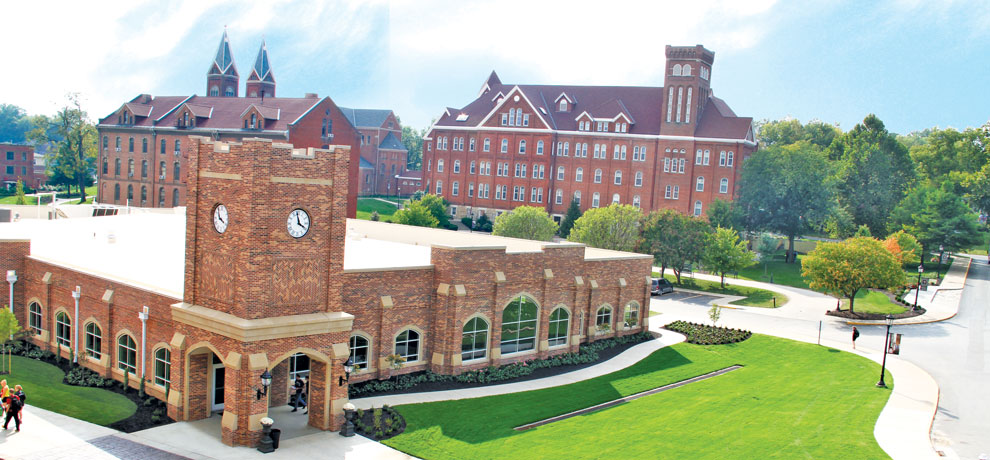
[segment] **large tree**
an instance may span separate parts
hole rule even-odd
[[[707,235],[702,261],[707,269],[718,274],[720,278],[721,286],[724,287],[724,279],[726,274],[753,265],[755,261],[754,254],[746,249],[747,243],[741,240],[735,230],[724,228],[717,228],[715,232]]]
[[[804,125],[795,119],[769,121],[765,120],[757,123],[757,136],[762,147],[782,146],[796,143],[802,141],[806,141],[823,149],[827,148],[841,132],[835,125],[831,125],[818,120],[813,120]]]
[[[567,238],[575,222],[582,216],[582,212],[576,199],[572,199],[559,226],[558,235],[563,238]]]
[[[715,199],[709,206],[706,212],[708,220],[713,229],[721,227],[724,228],[739,229],[742,225],[743,216],[739,209],[734,203],[720,199]]]
[[[968,248],[981,242],[977,217],[966,204],[960,196],[953,192],[954,185],[948,182],[937,188],[930,184],[921,184],[912,189],[893,211],[890,220],[890,231],[902,230],[914,236],[923,248],[923,254],[933,251],[941,244],[949,251]]]
[[[702,219],[685,215],[674,210],[666,209],[652,212],[644,219],[641,234],[641,239],[637,248],[638,252],[647,253],[653,255],[655,264],[661,268],[661,277],[668,267],[673,269],[677,282],[680,283],[681,271],[691,263],[700,261],[704,250],[706,237],[713,229]]]
[[[494,235],[542,241],[550,241],[556,233],[558,226],[542,207],[526,206],[518,206],[510,212],[499,215],[495,220],[492,233]]]
[[[854,302],[856,294],[862,289],[871,288],[884,289],[903,284],[906,278],[900,264],[895,256],[885,248],[881,242],[873,238],[865,237],[856,237],[840,242],[821,242],[802,260],[802,275],[807,279],[812,288],[839,295],[848,299],[850,311],[854,311]]]
[[[0,142],[23,143],[27,140],[26,135],[30,128],[30,120],[23,109],[15,105],[9,104],[0,104]]]
[[[630,205],[613,204],[604,208],[594,208],[587,211],[576,221],[567,239],[573,241],[582,243],[598,248],[625,251],[633,251],[639,238],[639,230],[642,213],[638,208]]]
[[[401,139],[402,143],[407,149],[407,170],[422,170],[422,148],[424,132],[408,126],[403,126]]]
[[[803,141],[790,145],[770,148],[758,151],[744,163],[739,184],[739,197],[736,202],[744,217],[747,229],[772,231],[784,234],[788,239],[787,261],[792,262],[796,259],[794,252],[794,239],[803,232],[818,226],[826,217],[833,205],[833,188],[829,179],[829,166],[823,153],[809,143]]]
[[[914,165],[906,148],[896,139],[896,135],[888,132],[879,118],[871,114],[849,131],[836,139],[828,149],[829,157],[837,162],[836,174],[839,202],[852,214],[857,225],[866,224],[873,234],[884,234],[887,227],[887,220],[915,176]]]
[[[97,133],[94,125],[89,120],[87,114],[83,109],[78,94],[69,94],[65,105],[53,118],[41,117],[33,117],[34,126],[28,137],[37,145],[47,142],[53,143],[57,147],[53,156],[47,163],[48,173],[55,182],[69,182],[78,187],[80,203],[85,202],[86,198],[85,187],[92,184],[95,176],[95,163],[97,148]],[[56,135],[51,134],[54,128]]]

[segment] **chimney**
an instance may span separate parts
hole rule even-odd
[[[316,93],[305,93],[304,98],[318,98],[318,94]]]

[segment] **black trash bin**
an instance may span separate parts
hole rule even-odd
[[[274,428],[270,430],[270,436],[272,439],[273,443],[272,445],[275,450],[279,447],[279,441],[281,433],[281,429],[274,429]]]

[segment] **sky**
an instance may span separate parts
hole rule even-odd
[[[263,39],[267,44],[279,96],[328,95],[341,107],[393,109],[404,124],[423,130],[448,107],[462,107],[472,101],[493,69],[504,83],[663,86],[664,46],[701,44],[715,53],[711,82],[715,95],[725,100],[738,115],[762,119],[822,120],[848,130],[870,113],[876,113],[891,131],[903,134],[935,126],[962,129],[984,125],[990,118],[990,6],[985,0],[890,0],[870,1],[817,0],[559,1],[508,0],[490,1],[406,0],[330,1],[304,0],[230,1],[210,0],[64,2],[18,1],[5,5],[4,55],[7,69],[0,75],[0,103],[16,104],[31,113],[55,113],[69,93],[78,93],[92,120],[105,117],[138,94],[169,95],[206,94],[206,73],[226,27],[243,88]]]

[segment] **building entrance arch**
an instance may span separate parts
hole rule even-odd
[[[313,432],[308,427],[323,430],[330,430],[333,385],[337,385],[332,375],[333,359],[318,350],[301,347],[288,351],[270,361],[270,371],[272,375],[272,382],[269,388],[268,403],[268,416],[274,419],[282,431],[283,438],[288,439]],[[294,382],[298,377],[303,383],[305,410],[301,403],[297,411],[295,405],[291,405],[294,388]]]

